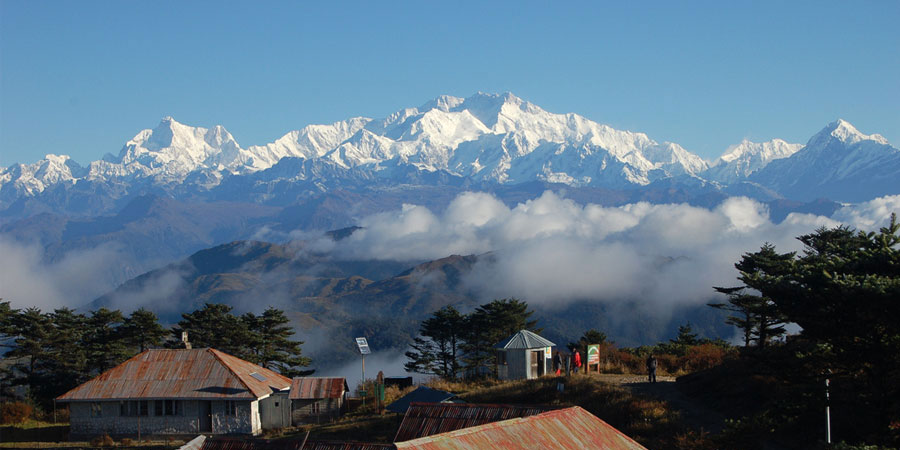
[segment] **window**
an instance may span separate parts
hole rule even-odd
[[[312,414],[318,414],[320,411],[320,406],[318,401],[314,401],[311,406],[311,410]]]
[[[162,400],[156,400],[154,403],[154,415],[157,416],[161,416],[163,415],[163,411],[164,401]]]
[[[233,416],[236,415],[236,401],[230,400],[226,400],[225,403],[225,414]]]
[[[99,402],[92,402],[91,405],[91,417],[102,417],[102,404]]]
[[[181,412],[181,400],[165,400],[164,407],[164,415],[171,416],[179,415]]]
[[[498,351],[497,354],[497,363],[500,365],[506,365],[507,363],[507,352],[505,351]]]
[[[149,401],[145,400],[133,400],[131,401],[126,401],[120,402],[120,416],[149,416]]]

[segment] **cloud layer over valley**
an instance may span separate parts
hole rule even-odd
[[[431,260],[454,254],[491,254],[464,281],[484,299],[513,296],[546,306],[577,300],[637,300],[668,307],[707,301],[713,294],[712,286],[736,284],[734,265],[743,253],[756,251],[764,242],[774,243],[780,252],[802,250],[802,244],[794,238],[823,226],[831,227],[843,224],[872,231],[885,223],[892,211],[900,211],[900,196],[883,197],[865,203],[842,207],[832,218],[794,213],[778,224],[770,221],[766,205],[744,197],[729,198],[713,210],[682,204],[655,205],[644,202],[617,207],[604,207],[592,204],[583,206],[548,191],[538,198],[510,207],[487,193],[466,193],[457,197],[445,211],[436,213],[422,206],[405,205],[402,210],[372,215],[360,221],[362,228],[340,242],[319,241],[316,248],[331,251],[336,257],[350,259]]]

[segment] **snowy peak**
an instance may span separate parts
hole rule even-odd
[[[842,119],[838,119],[828,125],[810,139],[806,146],[811,148],[827,146],[833,139],[847,145],[852,145],[862,141],[873,141],[879,144],[887,145],[888,141],[882,136],[878,134],[866,135],[857,130],[852,124]]]
[[[802,148],[802,144],[792,144],[780,139],[775,139],[761,143],[757,143],[744,139],[739,144],[730,146],[712,165],[719,165],[735,161],[739,159],[747,159],[756,157],[762,159],[768,160],[784,158],[789,156]]]
[[[710,168],[701,175],[712,181],[728,184],[744,179],[754,172],[763,168],[773,161],[791,156],[802,148],[802,144],[789,143],[780,139],[775,139],[761,143],[757,143],[744,139],[741,143],[731,146],[717,159],[710,164]]]
[[[219,170],[233,165],[240,155],[241,149],[230,133],[223,127],[218,125],[212,128],[192,127],[178,122],[171,117],[164,117],[156,128],[141,131],[121,149],[118,163],[125,167],[128,172],[176,180],[191,172],[201,169]]]
[[[806,200],[824,197],[840,201],[854,201],[867,200],[881,195],[900,194],[900,150],[892,146],[880,134],[866,135],[860,132],[848,122],[840,119],[831,123],[809,140],[806,146],[789,157],[775,161],[752,175],[749,180],[765,186],[793,199]]]

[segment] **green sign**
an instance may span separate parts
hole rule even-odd
[[[588,345],[587,354],[587,364],[599,364],[599,354],[600,348],[599,344],[592,344]]]

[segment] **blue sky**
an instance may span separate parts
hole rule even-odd
[[[744,138],[759,141],[778,137],[801,143],[838,116],[848,120],[865,133],[881,133],[897,147],[900,137],[900,1],[838,2],[463,2],[204,2],[22,1],[0,0],[0,166],[34,162],[47,153],[68,154],[83,164],[114,152],[141,129],[154,127],[164,115],[194,126],[224,125],[243,146],[266,143],[309,123],[328,123],[354,116],[383,117],[403,107],[417,106],[441,94],[467,96],[477,92],[511,92],[554,113],[574,112],[617,128],[644,132],[657,141],[673,141],[708,159]]]

